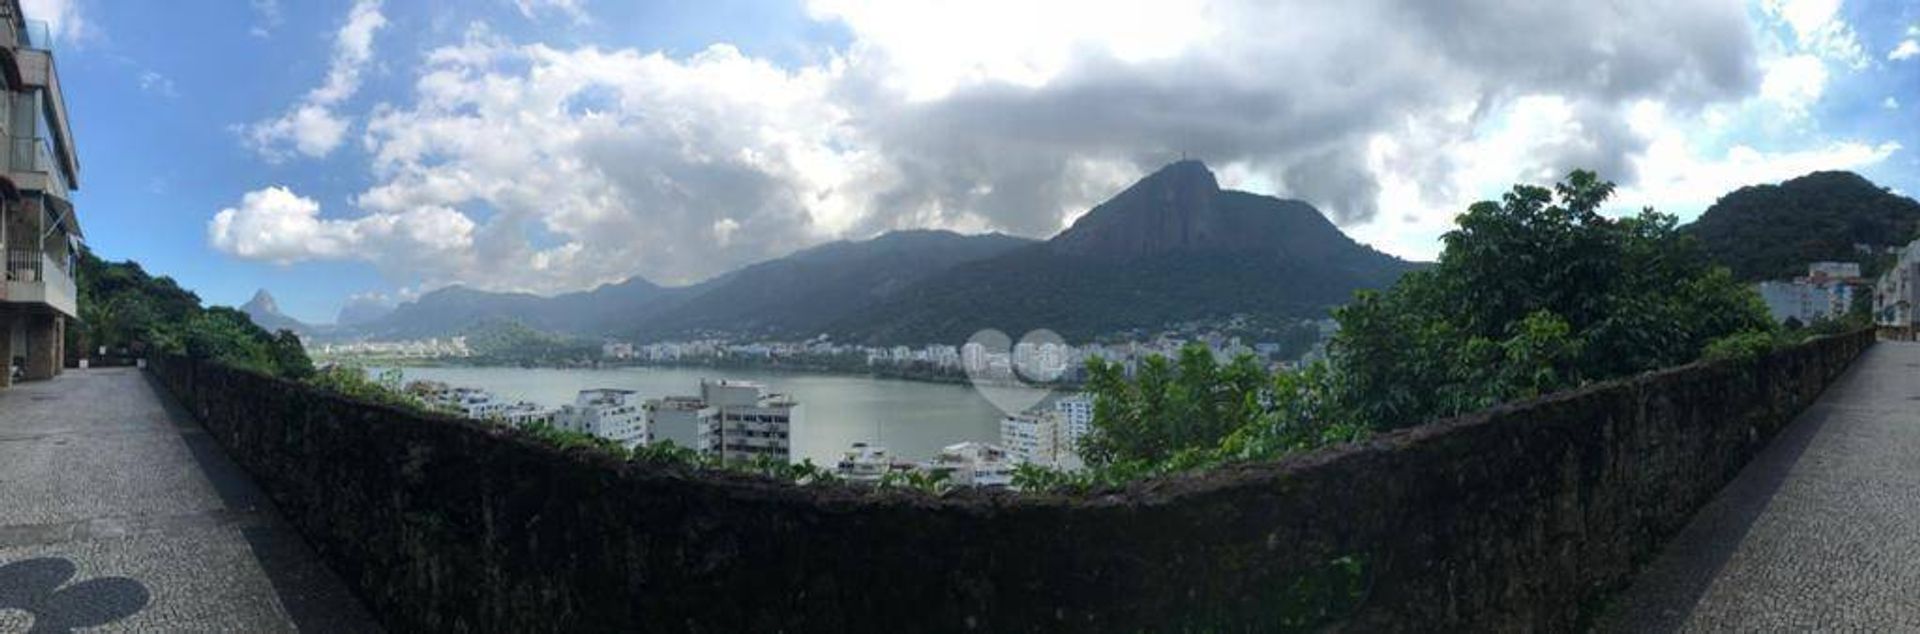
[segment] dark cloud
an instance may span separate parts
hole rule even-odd
[[[1236,163],[1280,186],[1283,194],[1306,199],[1345,224],[1373,218],[1380,186],[1366,160],[1369,138],[1396,133],[1410,120],[1451,128],[1423,139],[1400,138],[1412,152],[1437,155],[1523,95],[1554,94],[1571,103],[1583,136],[1548,144],[1518,178],[1560,174],[1573,167],[1595,168],[1617,179],[1631,179],[1629,157],[1646,146],[1627,124],[1627,111],[1638,99],[1654,100],[1681,111],[1752,93],[1760,78],[1745,16],[1738,4],[1719,2],[1405,2],[1342,2],[1336,12],[1320,3],[1229,3],[1217,6],[1229,30],[1173,59],[1128,65],[1098,51],[1085,53],[1053,80],[1038,86],[988,82],[963,88],[940,100],[907,104],[892,102],[866,85],[851,91],[869,132],[902,177],[878,197],[874,226],[909,225],[971,212],[1017,234],[1045,235],[1060,227],[1055,212],[1063,202],[1093,203],[1079,185],[1098,175],[1075,167],[1087,160],[1117,161],[1140,174],[1183,153],[1219,165]],[[1426,176],[1448,173],[1451,166],[1436,158],[1422,166]],[[1475,105],[1475,115],[1459,122],[1445,116],[1463,104]]]

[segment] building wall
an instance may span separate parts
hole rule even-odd
[[[166,356],[149,365],[236,461],[249,471],[317,552],[394,630],[833,631],[874,629],[1006,631],[1258,631],[1298,616],[1296,598],[1321,607],[1309,589],[1355,561],[1358,594],[1335,606],[1346,630],[1565,631],[1580,628],[1582,610],[1597,607],[1873,341],[1871,332],[1818,340],[1751,360],[1698,364],[1589,387],[1278,461],[1170,476],[1083,496],[958,491],[942,496],[828,484],[810,487],[546,447],[506,429],[357,402],[270,377]]]

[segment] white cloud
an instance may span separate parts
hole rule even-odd
[[[255,37],[262,38],[271,37],[273,31],[279,28],[284,23],[284,16],[279,0],[249,0],[249,4],[256,16],[256,20],[249,30],[249,34]]]
[[[1882,104],[1883,108],[1891,110],[1897,109],[1901,106],[1899,102],[1894,96],[1888,96],[1883,99]]]
[[[476,28],[463,44],[433,51],[416,85],[415,102],[407,108],[382,107],[369,122],[366,142],[378,184],[356,197],[356,205],[376,215],[426,207],[490,210],[474,232],[475,256],[413,266],[405,272],[431,284],[461,282],[484,288],[546,291],[587,287],[641,273],[664,282],[689,282],[742,262],[769,257],[831,237],[858,219],[863,175],[872,157],[846,127],[848,114],[829,99],[837,70],[788,71],[720,45],[681,60],[633,51],[559,50],[540,45],[514,46]]]
[[[1087,55],[1105,55],[1128,64],[1171,58],[1220,33],[1224,25],[1209,19],[1209,6],[1201,0],[1060,0],[1040,3],[1021,0],[981,0],[961,3],[932,0],[812,0],[807,7],[816,18],[842,21],[859,35],[852,52],[856,60],[884,67],[883,80],[916,101],[942,97],[959,88],[985,83],[1004,82],[1031,88],[1051,81]]]
[[[1856,69],[1864,68],[1869,60],[1855,31],[1840,14],[1841,0],[1761,0],[1760,5],[1763,12],[1786,23],[1792,30],[1799,50],[1811,52]]]
[[[310,91],[300,101],[278,117],[257,122],[240,129],[243,138],[251,148],[270,161],[284,160],[294,153],[316,158],[327,156],[343,142],[350,123],[336,112],[336,107],[354,95],[360,85],[362,71],[372,60],[374,35],[388,23],[381,11],[381,0],[357,0],[350,10],[346,20],[336,34],[328,75],[324,83]]]
[[[140,88],[145,91],[169,98],[177,97],[178,93],[172,80],[164,75],[154,71],[145,71],[138,78]]]
[[[22,0],[22,7],[28,19],[45,21],[48,25],[49,34],[57,41],[82,41],[93,34],[92,25],[82,13],[78,0]]]
[[[589,22],[590,18],[584,6],[586,0],[511,0],[522,16],[528,19],[536,19],[538,14],[544,11],[551,11],[568,16],[577,23]]]
[[[1797,116],[1804,116],[1814,103],[1818,102],[1824,93],[1828,78],[1825,64],[1818,57],[1803,54],[1782,58],[1768,65],[1762,83],[1760,93],[1763,98],[1778,104],[1784,111]]]
[[[354,219],[322,219],[318,201],[298,195],[285,186],[274,186],[246,193],[238,205],[220,210],[208,224],[208,242],[218,250],[241,258],[287,264],[297,261],[323,259],[360,259],[383,262],[397,253],[416,259],[469,257],[474,225],[464,216],[448,208],[420,207],[393,213],[370,214]]]
[[[1913,39],[1904,39],[1892,50],[1887,54],[1887,59],[1893,61],[1898,61],[1905,60],[1920,55],[1920,42]]]
[[[1045,236],[1143,173],[1185,153],[1209,161],[1228,185],[1304,199],[1389,252],[1429,258],[1455,213],[1520,181],[1548,182],[1576,167],[1593,169],[1650,200],[1688,204],[1729,179],[1815,166],[1871,165],[1899,148],[1881,141],[1791,137],[1817,126],[1807,112],[1827,94],[1828,60],[1818,51],[1761,51],[1744,7],[1732,2],[1482,3],[1446,6],[1421,0],[1371,0],[1280,6],[1258,1],[1051,3],[816,0],[810,14],[846,25],[853,42],[818,62],[783,66],[720,43],[690,55],[517,44],[476,26],[461,42],[429,51],[409,95],[375,108],[361,137],[372,182],[340,217],[224,209],[209,226],[209,238],[226,253],[272,261],[355,258],[374,262],[396,283],[426,289],[456,282],[487,289],[561,292],[640,275],[664,284],[686,282],[826,240],[914,226]],[[309,125],[316,151],[349,127],[320,106]],[[1836,28],[1808,22],[1808,39],[1841,39]],[[228,228],[256,219],[261,236]],[[1697,171],[1679,182],[1654,170]],[[283,241],[264,236],[282,227],[297,238]],[[298,124],[274,135],[297,140]]]

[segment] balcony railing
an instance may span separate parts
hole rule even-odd
[[[42,20],[28,19],[23,34],[23,43],[26,47],[40,50],[53,51],[52,31],[49,22]]]
[[[43,303],[69,316],[77,316],[76,290],[74,281],[70,273],[62,263],[40,249],[7,249],[5,275],[7,284],[6,301],[13,303]]]
[[[8,168],[11,172],[26,172],[44,175],[44,184],[36,182],[19,182],[15,184],[23,189],[44,189],[47,193],[52,194],[64,200],[71,200],[71,194],[64,174],[44,138],[11,138],[7,154]]]

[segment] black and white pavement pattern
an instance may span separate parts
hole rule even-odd
[[[280,520],[269,501],[220,448],[139,369],[71,370],[50,381],[22,383],[0,391],[0,632],[130,631],[343,632],[379,631],[379,627],[336,576],[323,567],[295,531]]]

